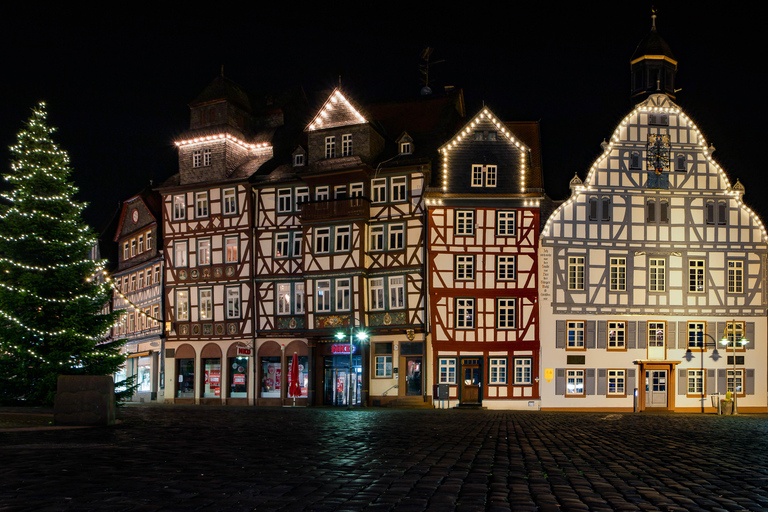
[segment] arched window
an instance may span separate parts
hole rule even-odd
[[[633,151],[630,155],[630,163],[629,165],[630,169],[640,169],[641,167],[641,163],[640,152],[636,151]]]
[[[675,170],[678,171],[685,172],[686,170],[686,157],[684,154],[680,154],[676,156]]]

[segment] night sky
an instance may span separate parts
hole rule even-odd
[[[0,83],[0,159],[3,171],[8,170],[9,147],[37,101],[47,101],[50,123],[60,128],[56,139],[70,154],[81,199],[89,203],[85,219],[99,232],[105,227],[121,202],[151,182],[159,184],[178,169],[173,139],[189,125],[187,104],[224,68],[224,74],[250,91],[269,94],[300,85],[312,100],[316,92],[337,85],[340,76],[345,91],[362,104],[413,97],[420,91],[419,54],[426,45],[434,48],[432,60],[446,60],[432,67],[430,84],[436,91],[447,85],[463,88],[469,116],[486,103],[500,118],[510,121],[537,120],[541,121],[545,188],[550,198],[563,199],[574,171],[584,178],[591,163],[601,152],[600,143],[633,107],[629,99],[629,61],[639,41],[651,29],[650,3],[572,3],[563,8],[547,5],[516,8],[516,3],[462,3],[462,9],[449,10],[446,3],[427,4],[383,2],[323,3],[304,11],[297,2],[289,9],[254,2],[245,7],[209,7],[198,11],[173,7],[105,5],[103,10],[79,10],[66,3],[47,10],[13,7],[0,18],[4,76]],[[657,28],[678,59],[677,101],[717,149],[714,155],[733,181],[737,178],[746,186],[745,200],[768,220],[765,161],[765,117],[763,20],[740,7],[720,7],[719,11],[658,4]]]

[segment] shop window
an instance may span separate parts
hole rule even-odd
[[[228,361],[229,387],[229,398],[247,398],[247,381],[249,357],[245,356],[239,356],[235,357],[230,357]]]
[[[203,380],[203,398],[221,398],[221,358],[208,358],[203,360],[203,367],[204,371]]]
[[[260,357],[261,378],[260,395],[261,398],[280,398],[281,394],[281,363],[280,356]]]
[[[195,366],[195,362],[194,358],[185,359],[176,359],[176,373],[178,377],[176,398],[194,398],[194,383],[195,375],[194,370]]]

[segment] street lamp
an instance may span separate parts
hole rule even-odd
[[[738,394],[736,386],[736,342],[737,344],[736,335],[736,321],[732,322],[733,344],[733,351],[732,349],[733,357],[733,410],[732,414],[737,416],[738,412],[737,400]],[[721,341],[722,344],[727,347],[729,341],[726,327],[726,331]],[[742,339],[737,342],[744,346],[749,342],[743,335]],[[742,376],[742,386],[744,385],[743,381],[745,376]],[[727,381],[727,374],[726,376],[726,383]]]
[[[358,341],[362,343],[364,341],[368,339],[368,334],[364,331],[359,331],[356,336],[353,336],[354,321],[352,318],[350,322],[349,339],[349,368],[348,375],[347,398],[348,405],[347,409],[351,411],[352,405],[352,387],[353,357],[353,349],[354,337],[357,337]],[[345,337],[344,332],[338,332],[335,336],[339,341],[343,341]]]

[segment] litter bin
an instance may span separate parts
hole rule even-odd
[[[711,402],[712,406],[716,409],[717,414],[719,415],[721,414],[720,401],[720,393],[715,393],[710,395]]]

